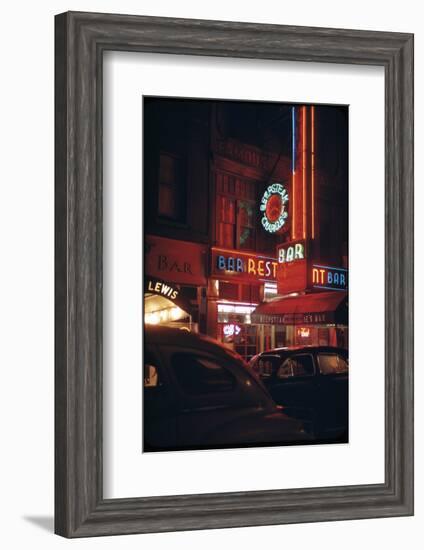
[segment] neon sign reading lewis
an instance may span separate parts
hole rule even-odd
[[[277,183],[273,183],[267,187],[261,199],[260,210],[263,214],[261,222],[265,230],[271,233],[274,233],[280,230],[286,222],[288,217],[288,212],[286,209],[286,205],[289,199],[289,196],[287,190],[283,184]]]

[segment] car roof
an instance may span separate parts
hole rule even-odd
[[[223,355],[230,355],[237,360],[245,362],[238,354],[231,349],[210,337],[178,328],[168,327],[153,325],[145,325],[145,330],[144,334],[146,343],[155,344],[168,344],[180,347],[192,347],[207,352]]]
[[[307,346],[297,346],[283,347],[271,349],[260,353],[259,355],[270,355],[274,354],[283,355],[288,355],[294,352],[327,352],[340,353],[347,356],[348,350],[344,348],[333,346],[323,346],[309,345]]]

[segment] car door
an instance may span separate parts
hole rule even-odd
[[[337,352],[325,351],[317,353],[318,375],[320,391],[319,392],[321,421],[323,433],[347,438],[348,424],[348,364],[347,357]]]
[[[268,406],[270,402],[269,398],[241,365],[239,370],[230,365],[227,359],[192,349],[181,349],[168,347],[166,353],[170,367],[170,374],[174,379],[180,405],[177,421],[178,444],[181,448],[188,447],[205,446],[208,442],[208,434],[215,433],[220,426],[229,426],[233,422],[252,411],[257,410],[261,405],[260,401],[263,397],[263,407]],[[235,441],[239,434],[235,434]]]
[[[145,452],[154,451],[175,447],[176,443],[176,436],[177,432],[176,427],[177,407],[169,379],[166,375],[166,370],[160,362],[158,355],[154,352],[154,348],[145,349],[144,359],[143,394],[143,449]]]

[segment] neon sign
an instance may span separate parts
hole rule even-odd
[[[233,250],[226,250],[213,247],[212,251],[211,274],[215,276],[236,279],[240,281],[253,283],[261,281],[275,281],[277,276],[278,261],[274,258],[246,253]]]
[[[261,199],[260,210],[263,213],[261,221],[263,228],[270,233],[277,233],[285,224],[288,217],[288,212],[286,209],[286,204],[288,203],[289,197],[286,187],[282,184],[278,183],[273,183],[267,187]]]
[[[164,282],[157,280],[151,280],[151,279],[147,281],[147,291],[150,292],[161,295],[171,300],[175,300],[178,296],[179,290]]]
[[[318,288],[336,290],[346,290],[348,282],[347,277],[348,273],[347,269],[314,264],[312,267],[312,285],[314,288]]]
[[[275,279],[276,275],[277,262],[271,260],[259,259],[252,257],[248,258],[247,261],[239,257],[236,258],[232,257],[227,257],[223,255],[217,255],[217,266],[218,270],[237,272],[241,273],[246,272],[249,274],[257,275],[263,277],[270,277]]]
[[[278,263],[287,263],[292,262],[298,260],[302,260],[306,258],[305,246],[303,242],[299,242],[295,243],[292,243],[281,245],[277,248],[278,256]]]
[[[226,324],[228,325],[224,325],[223,330],[224,335],[228,337],[236,335],[235,336],[239,335],[241,331],[241,327],[235,324]]]
[[[304,327],[302,327],[298,329],[298,335],[302,338],[309,338],[310,336],[310,328]]]

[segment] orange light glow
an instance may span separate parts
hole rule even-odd
[[[313,240],[315,237],[315,117],[314,106],[311,106],[311,201],[312,223],[312,227],[311,231]]]
[[[298,335],[303,338],[309,338],[310,336],[310,328],[304,327],[306,328],[303,327],[299,328],[298,329]]]
[[[295,225],[296,221],[295,217],[296,211],[296,204],[295,200],[296,196],[295,187],[296,179],[296,175],[295,171],[293,171],[292,176],[292,203],[293,201],[292,208],[292,239],[294,240],[296,237],[296,229]]]
[[[303,128],[302,135],[302,161],[303,183],[303,227],[303,238],[306,239],[306,106],[302,106],[302,124]]]

